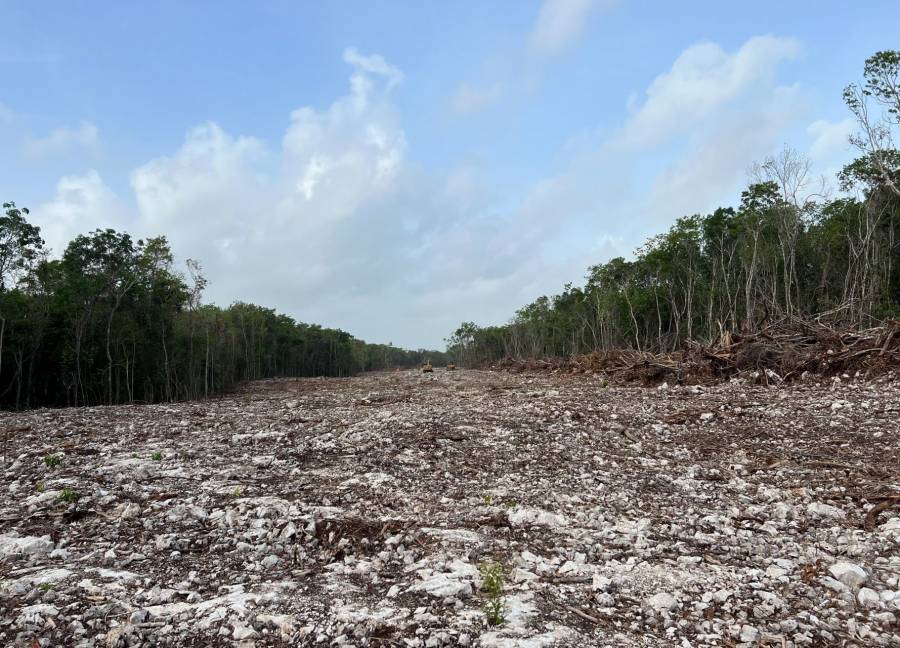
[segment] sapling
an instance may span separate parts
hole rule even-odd
[[[505,579],[504,567],[498,563],[490,562],[481,563],[479,568],[482,578],[482,589],[488,597],[484,610],[488,625],[493,626],[502,625],[505,621],[505,607],[502,597],[502,591]]]

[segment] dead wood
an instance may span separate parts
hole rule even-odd
[[[900,506],[900,496],[893,496],[873,506],[868,512],[865,517],[863,527],[868,532],[874,532],[877,525],[877,519],[880,514],[881,513],[891,508]]]
[[[900,361],[900,322],[890,320],[880,327],[863,330],[836,330],[818,320],[807,321],[793,318],[772,324],[754,333],[729,335],[708,345],[688,339],[681,350],[668,353],[654,353],[623,349],[606,350],[567,358],[524,359],[508,358],[496,363],[491,367],[517,373],[523,370],[603,374],[620,382],[639,382],[646,385],[672,380],[677,383],[707,383],[742,375],[750,376],[762,384],[787,382],[801,378],[806,374],[830,375],[851,372],[872,376],[896,369]]]

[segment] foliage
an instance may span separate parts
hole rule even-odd
[[[0,294],[14,287],[21,278],[22,273],[26,272],[37,259],[43,248],[44,241],[40,237],[39,228],[28,223],[25,217],[29,214],[29,210],[25,208],[20,209],[12,202],[2,204],[3,212],[0,216]]]
[[[188,260],[189,281],[176,269],[173,254],[165,237],[135,240],[128,234],[105,228],[72,239],[59,260],[46,257],[38,228],[27,221],[28,211],[6,202],[0,222],[0,406],[10,408],[150,402],[206,397],[231,388],[242,381],[279,376],[348,376],[364,371],[417,366],[427,357],[443,363],[447,356],[437,351],[409,351],[389,345],[364,343],[344,331],[303,323],[264,307],[238,302],[226,308],[201,303],[206,282],[199,262]]]

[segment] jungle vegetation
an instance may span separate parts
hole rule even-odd
[[[9,202],[0,213],[0,406],[10,408],[155,402],[208,397],[243,381],[276,376],[348,376],[363,371],[418,365],[427,357],[438,363],[444,360],[442,352],[408,351],[390,345],[366,343],[343,331],[299,322],[274,310],[247,303],[236,303],[224,308],[201,302],[206,283],[199,262],[187,260],[187,273],[178,271],[166,237],[134,240],[129,234],[108,229],[94,231],[72,239],[59,259],[50,259],[38,227],[28,222],[29,211]]]

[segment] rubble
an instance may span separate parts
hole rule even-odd
[[[667,382],[665,390],[607,383],[603,376],[437,369],[432,375],[409,371],[371,374],[350,379],[268,380],[218,398],[189,403],[29,411],[1,415],[0,499],[0,645],[28,648],[66,645],[87,648],[138,646],[359,646],[536,648],[554,646],[900,646],[900,481],[900,382],[889,374],[863,381],[851,375],[762,384],[748,376],[699,387]],[[502,568],[502,623],[489,625],[481,570],[487,563]]]

